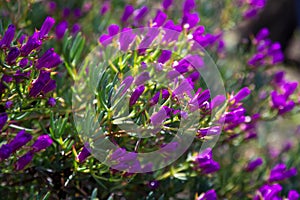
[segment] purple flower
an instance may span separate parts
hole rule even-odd
[[[141,8],[136,11],[136,14],[134,18],[135,22],[139,22],[140,21],[146,16],[149,11],[148,7],[146,6],[142,6]]]
[[[80,24],[76,23],[73,25],[73,26],[71,31],[73,35],[75,35],[79,32],[81,28]]]
[[[103,15],[104,15],[109,11],[110,7],[110,2],[109,1],[105,1],[102,6],[100,10],[100,14]]]
[[[23,68],[26,67],[28,63],[28,59],[27,58],[23,58],[19,63],[19,67]]]
[[[79,8],[75,8],[73,12],[75,18],[80,18],[82,15],[81,9]]]
[[[150,105],[152,106],[158,103],[160,97],[163,99],[168,99],[170,95],[169,91],[167,89],[163,89],[161,90],[156,93],[155,94],[150,100]]]
[[[214,126],[212,127],[202,128],[197,131],[198,135],[199,133],[198,137],[202,137],[215,135],[219,135],[221,133],[221,129],[220,126]]]
[[[282,189],[282,187],[278,184],[274,184],[272,185],[264,185],[259,189],[259,193],[261,194],[255,196],[254,199],[255,200],[260,200],[261,198],[261,197],[266,200],[280,200],[280,197],[279,199],[278,195]]]
[[[5,144],[1,146],[0,151],[0,161],[1,161],[8,158],[11,154],[12,152],[12,150],[10,146],[11,145]]]
[[[29,164],[32,160],[33,158],[33,154],[34,156],[33,152],[30,151],[26,153],[26,154],[19,158],[15,164],[15,168],[16,170],[20,170],[24,169],[25,166]]]
[[[198,168],[202,170],[200,171],[205,174],[208,174],[213,173],[219,170],[220,169],[220,165],[215,161],[212,158],[212,149],[210,148],[205,149],[202,153],[198,154],[195,160],[195,163]]]
[[[150,118],[151,122],[154,125],[152,126],[157,126],[161,125],[166,118],[170,116],[171,110],[169,107],[165,106],[157,112],[153,114]]]
[[[178,38],[182,29],[180,25],[175,25],[173,21],[172,20],[168,20],[165,24],[164,27],[165,29],[169,29],[173,31],[168,31],[166,32],[162,41],[170,42],[172,41],[176,41]]]
[[[57,6],[56,2],[52,1],[50,1],[47,6],[48,6],[48,12],[53,13],[54,13],[57,7]]]
[[[91,155],[91,148],[90,150],[89,145],[85,145],[82,150],[78,155],[77,157],[80,163],[83,163],[87,158],[87,157]]]
[[[184,79],[177,88],[174,89],[173,94],[178,97],[179,96],[183,94],[184,93],[190,94],[190,93],[193,89],[193,83],[188,79]]]
[[[293,109],[296,105],[293,101],[289,101],[289,103],[288,101],[284,107],[280,107],[279,110],[278,114],[281,115],[285,114],[286,113],[292,111],[290,110],[294,110]]]
[[[46,135],[43,135],[39,136],[32,146],[33,152],[38,152],[44,149],[45,149],[50,146],[53,142],[53,141],[50,136]]]
[[[15,137],[9,144],[10,148],[11,146],[12,152],[14,152],[23,146],[31,140],[32,138],[31,134],[27,133],[23,130],[19,131],[17,135]]]
[[[226,98],[224,95],[218,95],[214,97],[211,102],[211,108],[213,109],[219,106],[224,102],[225,102]]]
[[[164,64],[166,62],[171,58],[172,52],[173,51],[167,50],[162,50],[162,51],[157,61],[160,63]]]
[[[99,38],[99,42],[105,47],[109,44],[110,44],[112,40],[111,36],[110,36],[106,34],[102,34]]]
[[[196,200],[217,200],[217,195],[214,189],[212,189],[199,196]]]
[[[50,79],[50,72],[45,71],[41,71],[38,78],[34,81],[32,87],[29,92],[29,96],[34,97],[35,97],[42,92],[45,94],[55,89],[56,88],[56,84],[55,81]]]
[[[38,59],[36,67],[38,69],[44,68],[48,68],[48,69],[56,67],[58,65],[62,62],[59,55],[55,53],[53,48],[52,48],[48,50]]]
[[[132,106],[136,103],[139,97],[141,96],[145,89],[145,86],[143,85],[141,85],[137,87],[132,94],[132,96],[130,98],[129,105]]]
[[[126,150],[122,148],[120,148],[116,149],[112,154],[111,153],[110,160],[114,161],[126,154]]]
[[[134,40],[136,36],[133,32],[131,28],[124,28],[120,34],[119,43],[120,41],[120,49],[123,51],[127,51],[129,47],[129,46]]]
[[[300,196],[298,192],[294,190],[290,190],[288,194],[288,200],[298,200]]]
[[[56,99],[52,97],[51,96],[48,100],[48,105],[51,105],[49,106],[54,107],[56,104]]]
[[[113,36],[119,33],[119,29],[120,29],[118,25],[114,24],[111,24],[108,28],[108,32],[110,36]]]
[[[122,90],[121,96],[122,95],[128,90],[132,83],[133,83],[134,79],[132,76],[129,76],[125,78],[122,82],[120,86],[120,90],[121,88]]]
[[[6,47],[10,47],[10,45],[14,38],[15,32],[15,26],[12,24],[10,24],[7,29],[3,37],[0,42],[0,48]]]
[[[8,116],[6,112],[5,112],[1,113],[0,114],[0,132],[6,123],[8,118]]]
[[[247,87],[242,88],[235,96],[234,96],[229,100],[234,103],[234,104],[239,102],[248,96],[251,92],[249,88]]]
[[[196,4],[194,0],[185,0],[185,2],[183,4],[183,12],[186,13],[190,13],[192,9],[193,10],[196,6]]]
[[[297,173],[297,172],[296,168],[292,168],[288,170],[286,169],[286,165],[283,163],[279,163],[271,170],[269,178],[269,182],[274,182],[284,180],[291,177],[296,175]]]
[[[18,48],[14,47],[12,48],[11,48],[6,58],[7,63],[10,64],[14,63],[20,54],[20,52]]]
[[[257,34],[255,38],[257,42],[265,39],[269,36],[269,30],[266,28],[264,28],[260,30]]]
[[[247,172],[251,172],[255,170],[255,169],[263,164],[263,162],[262,158],[259,158],[255,159],[248,163],[248,164],[245,169]]]
[[[9,100],[9,102],[8,100],[5,104],[5,108],[7,109],[9,109],[13,106],[13,102]]]
[[[137,86],[138,86],[143,84],[150,79],[150,75],[149,72],[143,72],[136,78],[135,83]]]
[[[194,111],[202,107],[205,102],[207,102],[210,98],[210,92],[209,90],[205,90],[202,92],[201,93],[201,89],[199,89],[189,103],[191,107],[191,110]]]
[[[200,21],[200,19],[198,13],[185,13],[182,19],[182,27],[187,27],[185,28],[190,29],[196,26]]]
[[[168,10],[168,8],[172,5],[173,1],[174,0],[163,0],[162,5],[164,10]]]
[[[130,16],[131,16],[134,11],[134,7],[131,5],[126,5],[126,7],[125,8],[122,16],[121,19],[122,22],[126,22]]]
[[[63,11],[62,16],[63,14],[63,18],[67,18],[70,14],[71,13],[71,9],[69,8],[64,8]]]
[[[57,39],[59,39],[59,40],[63,38],[66,31],[67,31],[68,25],[67,21],[63,21],[57,25],[55,31]]]
[[[51,28],[52,28],[55,23],[55,22],[54,18],[48,16],[45,20],[39,32],[39,39],[41,39],[45,37],[49,32]]]
[[[158,10],[156,16],[153,20],[153,27],[159,27],[163,25],[167,18],[167,15],[163,12],[160,10]]]
[[[23,44],[23,43],[25,40],[27,36],[26,34],[22,34],[18,40],[19,43],[22,44]]]
[[[253,56],[253,57],[249,59],[248,64],[248,65],[255,66],[259,66],[263,64],[264,64],[264,60],[263,60],[265,57],[265,55],[261,53],[258,53]]]
[[[21,55],[25,57],[26,56],[30,54],[34,49],[36,49],[42,45],[42,41],[40,40],[39,40],[38,36],[39,36],[38,32],[36,32],[31,36],[29,37],[27,42],[23,47],[22,45],[21,51]]]

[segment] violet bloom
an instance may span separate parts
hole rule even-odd
[[[9,100],[9,102],[8,100],[5,104],[5,108],[8,109],[12,108],[13,104],[13,102]]]
[[[99,42],[105,47],[111,43],[112,39],[112,37],[107,34],[102,34],[99,38]]]
[[[0,42],[0,48],[6,47],[10,47],[10,45],[14,38],[15,32],[15,26],[12,24],[10,24],[7,29],[2,38]]]
[[[67,21],[63,21],[57,25],[55,30],[56,36],[57,39],[60,40],[64,37],[65,32],[67,31],[68,25]]]
[[[10,65],[14,63],[20,54],[20,52],[18,48],[14,47],[12,48],[11,48],[6,58],[7,63]]]
[[[286,169],[286,165],[283,163],[279,163],[271,170],[269,178],[269,182],[274,182],[281,181],[296,175],[297,173],[297,172],[296,168],[292,168],[288,170]]]
[[[163,89],[161,90],[156,93],[155,94],[150,100],[150,105],[152,106],[158,103],[159,99],[162,98],[160,99],[165,99],[165,100],[169,98],[170,94],[168,90],[167,89]]]
[[[80,153],[78,154],[77,158],[81,164],[82,163],[87,159],[87,157],[91,155],[91,149],[87,146],[89,145],[85,145]]]
[[[127,76],[122,82],[119,89],[122,89],[121,95],[123,95],[130,87],[134,80],[135,79],[131,76]]]
[[[198,80],[200,76],[200,73],[197,71],[195,71],[191,73],[188,77],[190,79],[194,82]]]
[[[137,86],[138,86],[143,84],[150,79],[150,75],[149,72],[143,72],[136,78],[135,83]]]
[[[2,130],[8,119],[8,117],[7,113],[3,112],[4,113],[0,113],[0,132]]]
[[[157,61],[160,63],[164,64],[166,62],[171,58],[172,52],[173,51],[167,50],[162,50],[162,51]]]
[[[202,153],[198,154],[195,160],[196,167],[200,169],[202,173],[207,174],[213,173],[219,170],[220,169],[220,165],[215,161],[213,160],[212,155],[212,149],[210,148],[205,149]]]
[[[174,0],[163,0],[162,5],[164,10],[168,10],[168,8],[172,5],[173,1]]]
[[[160,10],[158,10],[156,15],[154,19],[153,20],[153,27],[159,27],[163,25],[167,18],[167,15],[163,12]]]
[[[55,23],[55,22],[54,18],[48,16],[45,20],[39,32],[39,39],[43,39],[49,32]]]
[[[178,97],[182,95],[184,94],[182,93],[187,93],[189,96],[192,90],[193,92],[193,82],[190,82],[192,81],[188,79],[184,79],[177,88],[174,89],[173,94]]]
[[[183,12],[186,13],[190,13],[192,9],[193,10],[196,6],[195,0],[185,0],[185,2],[183,4]]]
[[[134,41],[136,36],[133,32],[131,28],[125,28],[121,31],[119,41],[120,45],[120,49],[123,51],[127,51],[129,47],[130,44]]]
[[[19,63],[19,67],[23,68],[26,67],[28,63],[28,59],[27,58],[23,58]]]
[[[53,142],[53,141],[49,135],[43,135],[39,136],[32,146],[33,153],[34,152],[38,152],[44,149],[45,149],[50,146]]]
[[[255,38],[257,42],[258,42],[265,39],[269,36],[269,30],[266,28],[264,28],[260,30],[257,34]]]
[[[146,6],[142,6],[141,8],[136,11],[136,14],[134,18],[135,22],[139,22],[146,16],[149,11],[148,7]]]
[[[168,107],[166,106],[162,106],[164,107],[157,112],[153,114],[150,118],[151,122],[153,125],[154,126],[158,126],[162,124],[165,119],[167,119],[167,117],[170,117],[171,111],[172,110]]]
[[[131,15],[132,15],[134,11],[134,7],[131,5],[126,5],[122,16],[121,19],[122,22],[126,22]]]
[[[23,44],[23,43],[25,40],[27,36],[26,34],[22,34],[18,40],[19,43],[22,44]]]
[[[55,53],[53,48],[52,48],[48,50],[38,59],[36,66],[37,69],[46,68],[50,69],[55,67],[61,63],[62,63],[60,56],[56,53]]]
[[[56,99],[52,97],[51,96],[48,100],[48,104],[49,106],[54,107],[56,104]]]
[[[251,172],[255,170],[255,169],[263,164],[263,162],[262,158],[259,158],[255,159],[249,162],[246,167],[245,169],[247,172]]]
[[[284,115],[284,114],[289,112],[294,109],[295,105],[296,106],[295,102],[291,101],[290,101],[286,103],[284,107],[280,107],[278,113],[280,115]]]
[[[105,15],[110,9],[110,2],[109,1],[105,1],[102,6],[100,10],[100,14],[103,15]]]
[[[54,13],[57,7],[57,5],[55,1],[50,1],[48,4],[48,12],[53,13]]]
[[[1,161],[8,158],[12,153],[12,150],[10,146],[11,145],[5,144],[1,146],[0,149],[0,161]]]
[[[132,96],[131,96],[129,101],[129,105],[132,106],[136,103],[139,97],[141,96],[145,89],[145,86],[143,85],[141,85],[137,87],[132,94]]]
[[[249,59],[248,64],[248,65],[255,66],[259,66],[264,64],[264,61],[265,55],[261,53],[256,53],[258,54],[253,55],[253,57]]]
[[[82,15],[81,9],[79,8],[75,8],[73,12],[75,18],[80,18]]]
[[[63,14],[63,18],[67,18],[71,13],[71,9],[69,8],[64,8],[63,11],[62,16]]]
[[[203,106],[204,103],[207,102],[210,98],[210,92],[209,90],[205,90],[202,92],[201,93],[201,89],[199,89],[189,103],[190,107],[190,108],[192,112],[195,111]]]
[[[239,102],[245,98],[250,95],[251,91],[248,87],[245,87],[243,88],[234,96],[230,99],[230,103],[231,102],[234,104]]]
[[[274,184],[272,185],[264,185],[259,189],[259,193],[261,194],[255,196],[253,199],[254,200],[261,200],[261,196],[263,199],[274,200],[278,200],[282,199],[278,197],[278,194],[281,192],[282,188],[279,184]]]
[[[110,156],[110,160],[113,161],[114,161],[126,154],[126,150],[123,148],[117,148]]]
[[[27,133],[23,130],[22,130],[20,131],[19,131],[17,135],[15,137],[9,144],[10,148],[11,146],[12,152],[14,152],[29,142],[32,138],[31,134]]]
[[[226,97],[223,95],[218,95],[214,97],[211,102],[211,109],[213,109],[221,105],[226,101]]]
[[[290,190],[288,194],[288,200],[298,200],[300,196],[298,192],[294,190]]]
[[[24,169],[25,166],[29,164],[32,160],[34,155],[33,152],[30,151],[26,153],[26,154],[19,158],[15,164],[15,168],[16,170],[20,170]]]
[[[118,25],[114,24],[111,24],[108,28],[108,33],[110,36],[114,36],[114,35],[118,34],[120,29]]]
[[[35,97],[42,92],[44,94],[46,94],[51,91],[55,89],[56,88],[56,84],[55,80],[50,79],[50,72],[45,71],[41,71],[39,75],[38,79],[36,79],[33,83],[32,87],[29,92],[29,96],[34,97]]]
[[[173,21],[172,20],[168,20],[164,25],[165,30],[166,29],[169,29],[173,31],[167,31],[164,36],[162,40],[163,41],[169,42],[178,40],[178,38],[180,34],[181,30],[182,32],[182,27],[179,25],[175,25]]]
[[[200,19],[198,13],[185,13],[182,19],[182,27],[189,29],[190,29],[196,26],[200,21]]]
[[[199,196],[196,200],[217,200],[217,195],[214,189],[210,189],[212,190],[209,190],[203,194]]]
[[[22,46],[21,50],[21,54],[24,58],[25,57],[31,53],[34,49],[36,49],[42,45],[42,41],[39,38],[39,34],[40,33],[36,32],[31,36],[29,37],[27,43],[23,46]]]
[[[71,31],[73,35],[75,35],[79,32],[81,28],[80,24],[76,23],[73,25],[73,26]]]
[[[198,135],[199,133],[198,137],[203,137],[208,136],[219,135],[221,132],[221,127],[219,126],[214,126],[212,127],[202,128],[197,131]]]

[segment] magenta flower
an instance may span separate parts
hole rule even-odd
[[[185,0],[185,2],[183,4],[183,12],[186,13],[190,13],[196,6],[195,0]]]
[[[60,57],[57,53],[55,53],[53,48],[52,48],[48,50],[37,60],[36,68],[38,69],[45,68],[53,68],[62,63],[62,61]]]
[[[120,29],[118,25],[114,24],[111,24],[108,28],[108,33],[110,36],[114,36],[114,35],[118,34]]]
[[[87,157],[91,155],[91,149],[87,146],[89,145],[85,145],[82,150],[78,155],[77,157],[80,163],[83,163],[87,158]]]
[[[290,190],[288,194],[288,200],[298,200],[300,196],[298,192],[294,190]]]
[[[162,124],[164,120],[168,118],[169,116],[170,118],[171,110],[169,107],[165,106],[162,106],[164,107],[157,112],[153,114],[150,118],[151,122],[153,125],[154,126],[158,126]]]
[[[121,31],[119,40],[120,44],[120,49],[123,51],[127,51],[129,47],[129,46],[134,40],[136,36],[133,32],[131,28],[125,28]]]
[[[11,48],[6,58],[7,63],[11,65],[12,64],[14,63],[20,54],[20,52],[18,48],[14,47],[12,48]]]
[[[19,158],[15,164],[15,168],[16,170],[20,170],[24,169],[25,166],[29,164],[32,160],[34,155],[33,152],[30,151],[26,153],[26,154]]]
[[[185,28],[190,29],[196,26],[200,21],[200,19],[198,13],[185,13],[182,19],[182,27],[187,27]]]
[[[210,189],[212,190],[209,190],[203,194],[199,196],[196,200],[217,200],[217,195],[214,189]]]
[[[6,112],[2,112],[4,113],[0,113],[0,132],[2,130],[8,119],[8,116]]]
[[[126,22],[131,15],[132,15],[134,11],[134,7],[131,5],[126,5],[124,9],[123,16],[122,14],[121,20],[122,22]]]
[[[137,87],[132,94],[132,96],[131,96],[129,101],[129,105],[132,106],[136,103],[139,97],[141,96],[145,89],[145,86],[143,85],[141,85]]]
[[[68,25],[67,21],[63,21],[61,22],[57,25],[55,30],[56,36],[57,39],[59,40],[63,38],[66,31],[67,31]]]
[[[39,35],[38,39],[43,39],[49,32],[55,23],[55,22],[54,18],[48,16],[45,20],[39,32]]]
[[[159,27],[163,25],[167,18],[167,15],[163,12],[160,10],[158,10],[156,15],[154,19],[153,20],[153,27]]]
[[[168,8],[172,5],[173,1],[174,0],[163,0],[162,5],[162,6],[164,10],[168,10]]]
[[[100,10],[100,14],[103,15],[105,15],[110,9],[110,2],[109,1],[105,1],[102,6]]]
[[[19,63],[19,67],[23,68],[27,66],[28,62],[29,63],[27,58],[23,58]]]
[[[25,57],[26,56],[30,54],[34,49],[36,49],[42,45],[42,41],[39,39],[39,35],[38,32],[36,32],[31,36],[29,37],[27,42],[26,44],[22,46],[21,51],[21,55]]]
[[[7,29],[2,38],[0,42],[0,48],[6,47],[10,47],[10,45],[14,38],[15,32],[15,26],[12,24],[10,24]]]
[[[164,64],[166,62],[171,58],[172,52],[173,51],[167,50],[162,50],[162,51],[157,61],[160,63]]]
[[[149,8],[147,6],[143,6],[135,12],[137,12],[137,13],[134,18],[135,22],[139,22],[139,21],[143,20],[143,19],[147,14],[149,12]]]
[[[81,28],[80,24],[76,23],[73,25],[73,26],[71,31],[73,35],[75,35],[79,32]]]
[[[279,163],[271,170],[269,178],[269,182],[275,182],[279,181],[284,180],[291,177],[296,175],[297,173],[297,172],[296,168],[292,168],[288,170],[286,169],[286,165],[283,163]]]
[[[53,143],[53,141],[50,136],[46,135],[42,135],[40,136],[39,136],[32,146],[33,152],[37,152],[47,148],[48,147]]]
[[[251,92],[249,88],[247,87],[242,88],[235,96],[233,96],[230,100],[230,102],[233,102],[234,104],[239,102],[245,98],[250,95]]]
[[[212,149],[210,148],[208,148],[201,153],[196,156],[195,163],[197,168],[201,170],[202,173],[207,174],[213,173],[219,170],[220,169],[220,165],[215,161],[213,160],[212,155]]]
[[[256,159],[255,159],[248,163],[245,169],[247,172],[251,172],[255,170],[255,169],[263,164],[263,162],[262,158],[258,158]]]
[[[47,102],[49,106],[54,107],[56,104],[56,99],[52,97],[51,96],[48,100],[48,102]]]
[[[274,185],[264,185],[259,189],[259,193],[261,193],[257,195],[252,199],[255,200],[261,200],[261,197],[263,197],[263,199],[276,200],[280,200],[281,198],[277,195],[281,192],[282,188],[281,185],[277,184],[272,184]]]
[[[0,161],[1,161],[8,158],[12,153],[12,150],[10,145],[6,144],[5,144],[1,146],[0,149]]]

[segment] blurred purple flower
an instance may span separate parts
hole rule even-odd
[[[56,36],[57,39],[60,40],[64,37],[64,35],[68,28],[68,24],[67,21],[63,21],[61,22],[57,25],[55,30]]]
[[[0,148],[0,161],[1,161],[8,158],[12,153],[12,149],[11,149],[10,145],[6,144],[3,144]]]
[[[42,135],[40,136],[39,136],[32,146],[33,152],[38,152],[44,149],[45,149],[50,146],[53,142],[53,141],[49,135]]]
[[[219,170],[220,169],[220,165],[215,161],[213,160],[212,155],[212,149],[210,148],[208,148],[201,153],[196,156],[195,163],[197,168],[201,169],[201,171],[202,173],[207,174],[213,173]]]
[[[298,200],[300,197],[299,193],[295,190],[290,190],[288,194],[288,200]]]
[[[164,10],[168,10],[168,8],[172,5],[173,1],[174,0],[163,0],[162,5],[162,6]]]
[[[18,48],[14,47],[12,48],[11,48],[6,58],[7,63],[10,65],[14,63],[20,54],[20,52]]]
[[[129,105],[132,106],[136,103],[139,97],[141,96],[145,89],[145,86],[143,85],[141,85],[137,87],[132,94],[129,101]]]
[[[154,19],[153,20],[153,27],[159,27],[163,25],[167,18],[167,14],[166,14],[160,10],[158,10],[156,15]]]
[[[34,155],[33,152],[30,151],[26,153],[26,154],[19,158],[15,164],[15,168],[16,170],[20,170],[24,169],[25,166],[29,164],[32,160]]]
[[[195,0],[185,0],[185,2],[183,4],[183,12],[186,13],[190,13],[196,6]]]
[[[15,26],[12,24],[10,24],[7,29],[2,38],[0,42],[0,48],[6,47],[10,47],[10,45],[14,38],[15,32]]]
[[[91,155],[91,148],[90,150],[89,145],[85,144],[87,145],[84,145],[84,146],[79,154],[78,154],[77,158],[81,164],[82,163],[87,159],[87,157]]]
[[[172,52],[173,51],[167,50],[162,50],[162,51],[157,61],[160,63],[164,64],[166,62],[171,58]]]
[[[102,6],[100,10],[100,14],[103,15],[105,15],[110,9],[110,2],[109,1],[105,1]]]
[[[54,18],[48,16],[45,20],[39,32],[39,39],[43,39],[49,32],[55,23],[55,22]]]
[[[245,169],[247,172],[251,172],[255,170],[255,169],[263,164],[263,162],[262,158],[259,158],[255,159],[249,162],[246,167]]]
[[[286,165],[283,163],[279,163],[271,170],[269,178],[269,182],[274,182],[281,181],[296,175],[297,173],[297,172],[296,168],[292,168],[288,170],[286,169]]]
[[[149,72],[142,72],[142,73],[138,75],[138,76],[135,80],[135,85],[138,86],[143,84],[150,79],[150,75]]]
[[[19,131],[18,133],[12,141],[8,144],[11,148],[12,152],[14,152],[29,142],[32,138],[31,134],[27,133],[23,130]]]
[[[52,97],[51,96],[48,100],[48,104],[49,106],[54,107],[56,104],[56,99]]]
[[[210,189],[212,190],[209,190],[198,197],[196,200],[217,200],[217,195],[214,189]]]
[[[122,14],[121,20],[122,22],[126,22],[131,15],[132,15],[134,11],[134,7],[131,5],[126,5],[124,9],[123,16]]]
[[[200,21],[200,19],[198,13],[185,13],[182,19],[182,27],[184,27],[188,29],[190,29],[196,26]]]

